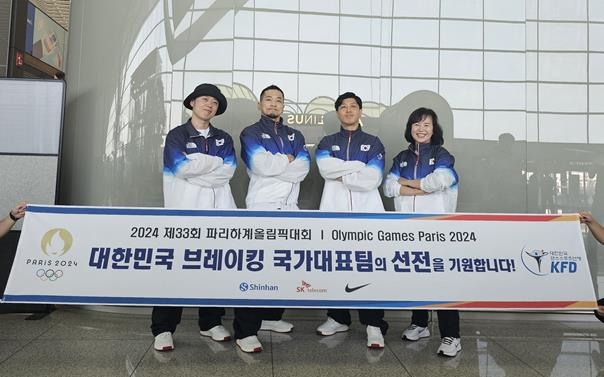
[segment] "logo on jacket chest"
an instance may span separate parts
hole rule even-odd
[[[271,136],[265,133],[262,133],[261,136],[262,139],[270,139],[271,137]]]
[[[367,145],[361,144],[360,146],[360,150],[363,152],[368,152],[370,150],[371,146],[372,145]]]
[[[197,145],[193,142],[187,142],[186,144],[186,148],[189,149],[196,149],[197,147]]]
[[[288,135],[288,140],[290,141],[294,141],[295,137],[295,134],[293,133]]]
[[[225,141],[224,139],[216,139],[215,144],[218,148],[218,146],[223,146]]]

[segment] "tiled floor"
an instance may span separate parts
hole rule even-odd
[[[539,316],[502,320],[498,315],[462,313],[462,352],[455,358],[438,357],[435,353],[439,343],[437,323],[431,323],[432,337],[415,342],[402,342],[399,335],[409,319],[399,312],[387,315],[392,328],[386,337],[386,347],[383,351],[368,350],[365,345],[365,331],[356,321],[349,332],[322,338],[313,332],[322,320],[315,311],[311,316],[285,313],[296,327],[292,334],[259,333],[265,349],[261,354],[245,354],[239,351],[233,342],[217,343],[199,336],[194,311],[187,312],[174,337],[175,351],[162,354],[153,350],[148,315],[107,313],[71,307],[61,307],[40,320],[26,320],[27,314],[0,314],[0,376],[302,376],[380,376],[604,376],[604,353],[599,350],[604,338],[604,325],[588,315],[565,316],[563,320],[538,320]],[[223,323],[231,328],[231,318],[227,317]]]

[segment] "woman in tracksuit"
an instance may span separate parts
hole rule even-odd
[[[456,211],[458,188],[458,177],[454,167],[454,157],[442,146],[444,142],[443,133],[436,114],[433,110],[425,108],[419,108],[411,113],[407,122],[405,132],[405,139],[410,143],[409,147],[401,152],[394,158],[392,167],[384,183],[384,194],[388,197],[394,197],[395,211],[404,212],[451,213]],[[441,344],[437,352],[440,355],[454,357],[461,349],[459,330],[459,312],[455,310],[438,310],[439,327],[441,338]],[[413,310],[411,325],[402,334],[402,339],[413,341],[429,336],[428,321],[428,310]]]

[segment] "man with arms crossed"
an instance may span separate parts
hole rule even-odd
[[[261,113],[260,121],[245,128],[240,135],[241,145],[241,156],[245,163],[250,180],[246,200],[246,208],[256,210],[298,210],[297,204],[301,181],[306,177],[310,168],[310,158],[302,133],[285,125],[281,116],[284,109],[284,93],[278,86],[272,85],[262,90],[258,107]],[[234,326],[236,343],[243,352],[262,352],[262,346],[257,337],[258,330],[266,330],[284,333],[292,331],[293,324],[281,320],[284,310],[279,308],[236,308]]]
[[[186,123],[171,130],[166,137],[164,152],[164,168],[163,181],[164,203],[166,208],[211,209],[231,209],[236,208],[229,184],[237,166],[232,137],[225,132],[212,126],[210,119],[225,112],[228,101],[216,86],[206,83],[198,86],[183,102],[184,106],[192,111],[191,117]],[[154,348],[159,351],[171,351],[174,347],[172,336],[181,319],[182,307],[155,306],[152,312],[152,332],[155,337]],[[221,318],[225,313],[224,308],[207,307],[199,309],[199,320],[200,334],[219,342],[231,340],[231,335],[221,324]]]
[[[362,100],[353,92],[346,92],[338,97],[335,103],[335,108],[342,127],[338,133],[324,137],[319,143],[316,154],[317,164],[321,175],[325,180],[320,206],[320,210],[331,211],[374,212],[384,212],[384,207],[378,190],[383,178],[385,152],[384,147],[378,137],[368,134],[363,131],[359,122],[362,115]],[[383,320],[385,310],[377,309],[361,309],[358,314],[361,324],[366,325],[367,339],[367,348],[384,348],[384,338],[389,324]],[[317,328],[317,334],[328,336],[341,332],[348,331],[351,320],[349,309],[329,309],[327,321]]]

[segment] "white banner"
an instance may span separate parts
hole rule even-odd
[[[577,215],[536,215],[468,214],[439,215],[388,213],[331,213],[315,211],[284,212],[236,210],[180,210],[157,208],[116,208],[45,206],[29,205],[15,259],[3,298],[4,302],[133,305],[217,306],[321,308],[456,308],[464,310],[583,310],[597,307]]]

